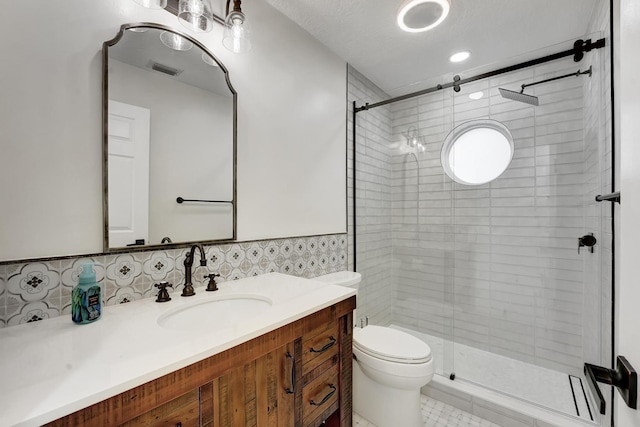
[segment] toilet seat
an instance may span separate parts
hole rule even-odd
[[[392,362],[408,364],[421,364],[431,361],[431,349],[426,343],[415,337],[402,331],[390,328],[373,325],[369,325],[363,328],[354,328],[353,337],[353,346],[364,353],[376,358]]]

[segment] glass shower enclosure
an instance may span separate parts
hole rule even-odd
[[[612,237],[610,204],[595,202],[595,196],[611,191],[611,139],[607,127],[608,69],[603,50],[591,52],[579,63],[568,57],[463,84],[458,91],[443,89],[356,112],[351,120],[349,199],[350,265],[364,277],[358,296],[358,322],[393,326],[425,340],[431,347],[438,374],[455,381],[463,381],[587,421],[601,422],[591,399],[581,370],[585,362],[611,366],[611,294]],[[450,169],[465,164],[487,166],[501,155],[489,146],[471,155],[472,162],[465,161],[462,149],[443,150],[443,145],[475,127],[503,126],[513,146],[505,170],[480,185],[455,176]],[[351,67],[349,71],[349,96],[355,108],[391,98]],[[500,89],[520,92],[521,85],[573,73],[579,68],[583,73],[526,88],[526,93],[538,100],[538,105],[501,96]],[[454,75],[446,75],[424,85],[454,81]],[[469,70],[460,77],[482,74],[488,70]]]

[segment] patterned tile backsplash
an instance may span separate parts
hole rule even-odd
[[[165,280],[173,285],[173,294],[182,292],[185,273],[183,262],[188,248],[126,253],[0,265],[0,327],[7,327],[64,315],[70,315],[72,289],[77,283],[82,264],[93,261],[97,280],[101,283],[104,303],[108,306],[156,296],[157,290],[152,285]],[[347,234],[333,234],[328,235],[224,244],[205,246],[207,266],[199,266],[197,253],[192,280],[196,286],[205,285],[204,275],[211,273],[221,274],[220,282],[272,272],[276,272],[309,278],[347,269]]]

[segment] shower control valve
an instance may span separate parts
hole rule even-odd
[[[594,253],[594,246],[597,242],[597,240],[594,236],[592,232],[588,234],[583,236],[579,238],[578,239],[578,255],[580,252],[580,248],[585,247],[587,247],[590,253]]]

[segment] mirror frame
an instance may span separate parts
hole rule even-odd
[[[228,71],[224,64],[200,42],[189,35],[164,25],[147,22],[122,24],[119,31],[114,38],[103,43],[102,54],[102,128],[103,184],[103,247],[105,253],[112,253],[131,252],[141,250],[147,250],[170,249],[190,246],[195,243],[209,244],[214,243],[233,242],[237,240],[237,93],[230,81]],[[109,58],[109,47],[113,46],[121,40],[126,30],[133,28],[148,28],[172,32],[188,40],[210,56],[224,73],[227,85],[232,94],[233,102],[233,169],[232,188],[233,229],[231,238],[192,241],[147,245],[137,245],[114,248],[109,248],[109,216],[108,193],[108,99],[109,78],[108,74]]]

